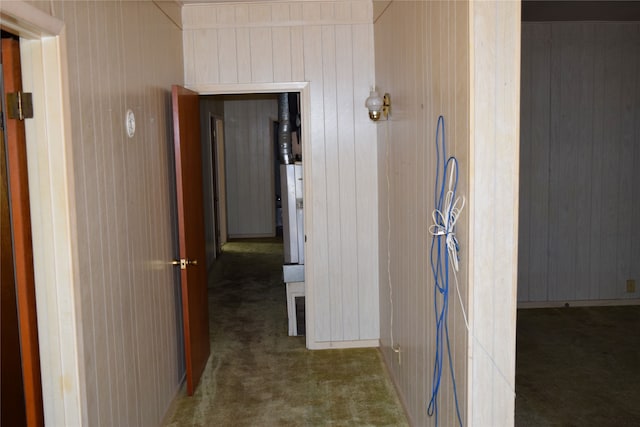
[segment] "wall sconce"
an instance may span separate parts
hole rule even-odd
[[[390,95],[387,93],[384,94],[384,97],[380,97],[377,91],[374,90],[370,92],[370,96],[366,99],[365,105],[369,111],[369,116],[372,121],[378,121],[383,114],[387,121],[390,112],[391,106]]]

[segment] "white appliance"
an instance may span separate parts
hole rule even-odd
[[[303,189],[302,162],[297,162],[294,164],[281,165],[282,204],[284,249],[285,264],[299,264],[304,265],[304,232],[303,209]]]
[[[295,301],[295,297],[304,297],[304,247],[305,239],[304,230],[303,169],[301,161],[293,164],[284,164],[280,165],[281,177],[281,190],[283,225],[284,256],[283,275],[287,290],[287,303],[289,322],[289,335],[298,335]]]

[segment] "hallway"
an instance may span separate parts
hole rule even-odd
[[[186,397],[183,389],[165,419],[165,426],[315,426],[319,425],[352,426],[360,425],[397,426],[408,424],[377,349],[364,349],[309,351],[305,347],[304,337],[288,337],[286,299],[281,269],[283,257],[281,241],[274,239],[251,239],[227,243],[209,281],[211,356],[194,397]]]

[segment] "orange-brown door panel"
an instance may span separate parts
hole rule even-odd
[[[20,348],[22,368],[27,426],[44,426],[40,364],[36,312],[35,289],[29,199],[26,145],[24,122],[17,119],[6,118],[5,122],[7,166],[10,199],[11,225],[13,241],[14,275],[19,324]],[[7,93],[14,93],[22,90],[19,43],[16,39],[2,39],[2,61],[4,88],[3,98],[7,100]]]
[[[187,390],[188,396],[193,394],[208,360],[210,351],[205,241],[202,178],[199,111],[199,95],[180,86],[172,86],[174,138],[179,240],[179,248],[181,263],[181,287],[186,365]]]

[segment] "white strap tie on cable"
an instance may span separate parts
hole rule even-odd
[[[465,197],[458,197],[453,201],[455,180],[454,180],[457,164],[456,162],[452,162],[449,184],[449,188],[445,197],[444,213],[437,209],[433,210],[432,217],[434,222],[429,229],[430,233],[435,236],[446,236],[445,240],[448,250],[451,263],[455,271],[459,271],[459,262],[458,251],[459,247],[457,238],[456,238],[454,229],[457,221],[460,216],[465,205]]]

